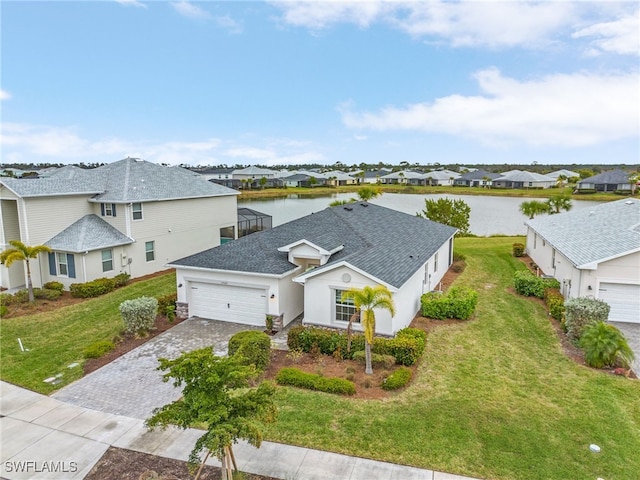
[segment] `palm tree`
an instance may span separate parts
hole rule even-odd
[[[357,193],[359,197],[360,200],[364,201],[368,201],[380,195],[381,195],[381,191],[379,189],[371,187],[365,186],[358,189]]]
[[[31,276],[30,259],[36,259],[40,253],[51,252],[51,249],[45,245],[29,246],[18,240],[12,240],[8,242],[12,247],[7,249],[0,253],[0,263],[4,264],[8,269],[15,261],[23,261],[26,263],[27,273],[27,282],[29,303],[35,301]]]
[[[365,374],[373,374],[371,362],[371,347],[375,333],[375,309],[385,309],[389,311],[392,317],[395,315],[395,307],[391,293],[385,286],[379,285],[374,287],[366,286],[362,289],[358,289],[352,288],[342,294],[342,300],[352,299],[357,312],[362,312],[362,323],[364,328],[365,342]],[[353,318],[352,315],[350,322]]]
[[[547,204],[549,209],[549,214],[555,214],[560,213],[561,210],[569,211],[572,207],[571,196],[562,194],[560,195],[556,195],[551,197],[547,200]]]
[[[537,215],[545,213],[549,213],[550,208],[550,204],[540,201],[533,200],[531,201],[526,201],[521,203],[519,208],[522,213],[532,219]]]

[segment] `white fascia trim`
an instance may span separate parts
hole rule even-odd
[[[325,255],[331,255],[343,249],[345,245],[341,245],[329,251],[305,239],[300,240],[295,242],[278,248],[277,250],[284,253],[288,253],[293,248],[300,245],[305,244],[319,251],[320,254]]]
[[[96,203],[107,203],[124,204],[139,203],[158,202],[179,200],[192,199],[210,198],[223,197],[234,195],[240,195],[241,192],[233,191],[234,192],[216,194],[206,195],[187,196],[183,197],[165,198],[160,199],[156,198],[135,200],[114,200],[94,199],[90,199],[89,202]]]
[[[611,260],[625,256],[640,252],[640,247],[630,250],[614,255],[600,259],[596,260],[597,261],[587,263],[582,265],[576,266],[578,269],[589,270],[596,270],[599,264]]]
[[[283,278],[301,269],[303,267],[297,267],[289,271],[285,272],[281,274],[271,274],[254,272],[240,271],[208,268],[202,267],[186,266],[169,263],[165,265],[170,268],[181,269],[195,271],[199,271],[211,273],[216,273],[235,274],[247,276],[274,278],[279,279]]]
[[[324,268],[319,267],[306,272],[292,279],[292,281],[303,285],[308,278],[330,271],[340,267],[346,267],[368,278],[376,283],[383,285],[393,293],[398,292],[399,289],[362,270],[362,269],[356,267],[346,261],[341,261]]]

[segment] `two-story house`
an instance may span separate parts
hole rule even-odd
[[[72,283],[80,283],[125,272],[134,278],[163,270],[169,262],[220,244],[225,240],[236,238],[237,208],[237,191],[207,181],[198,174],[179,167],[168,167],[133,158],[128,158],[93,169],[86,170],[70,166],[61,168],[44,178],[22,179],[0,178],[0,248],[5,250],[10,240],[19,240],[28,245],[48,245],[54,252],[40,256],[31,264],[34,287],[50,281],[60,281],[67,287]],[[16,262],[9,269],[0,265],[1,286],[7,288],[15,288],[27,284],[24,262]]]

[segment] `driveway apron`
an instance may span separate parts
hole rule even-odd
[[[263,327],[255,327],[219,321],[190,318],[101,368],[53,394],[52,397],[70,404],[101,411],[145,420],[150,416],[154,408],[162,406],[179,398],[182,391],[174,387],[171,382],[166,383],[162,381],[162,372],[157,370],[159,358],[176,358],[183,352],[191,351],[201,348],[212,346],[217,355],[226,355],[229,338],[238,331],[253,329],[262,331]]]

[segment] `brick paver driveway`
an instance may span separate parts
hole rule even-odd
[[[181,392],[169,383],[162,382],[162,372],[156,370],[159,358],[175,358],[185,351],[189,351],[213,345],[215,353],[221,355],[226,354],[228,340],[235,332],[254,328],[259,330],[261,328],[218,321],[191,318],[185,321],[92,373],[55,393],[52,397],[71,404],[106,412],[142,419],[148,418],[154,409],[179,398]]]

